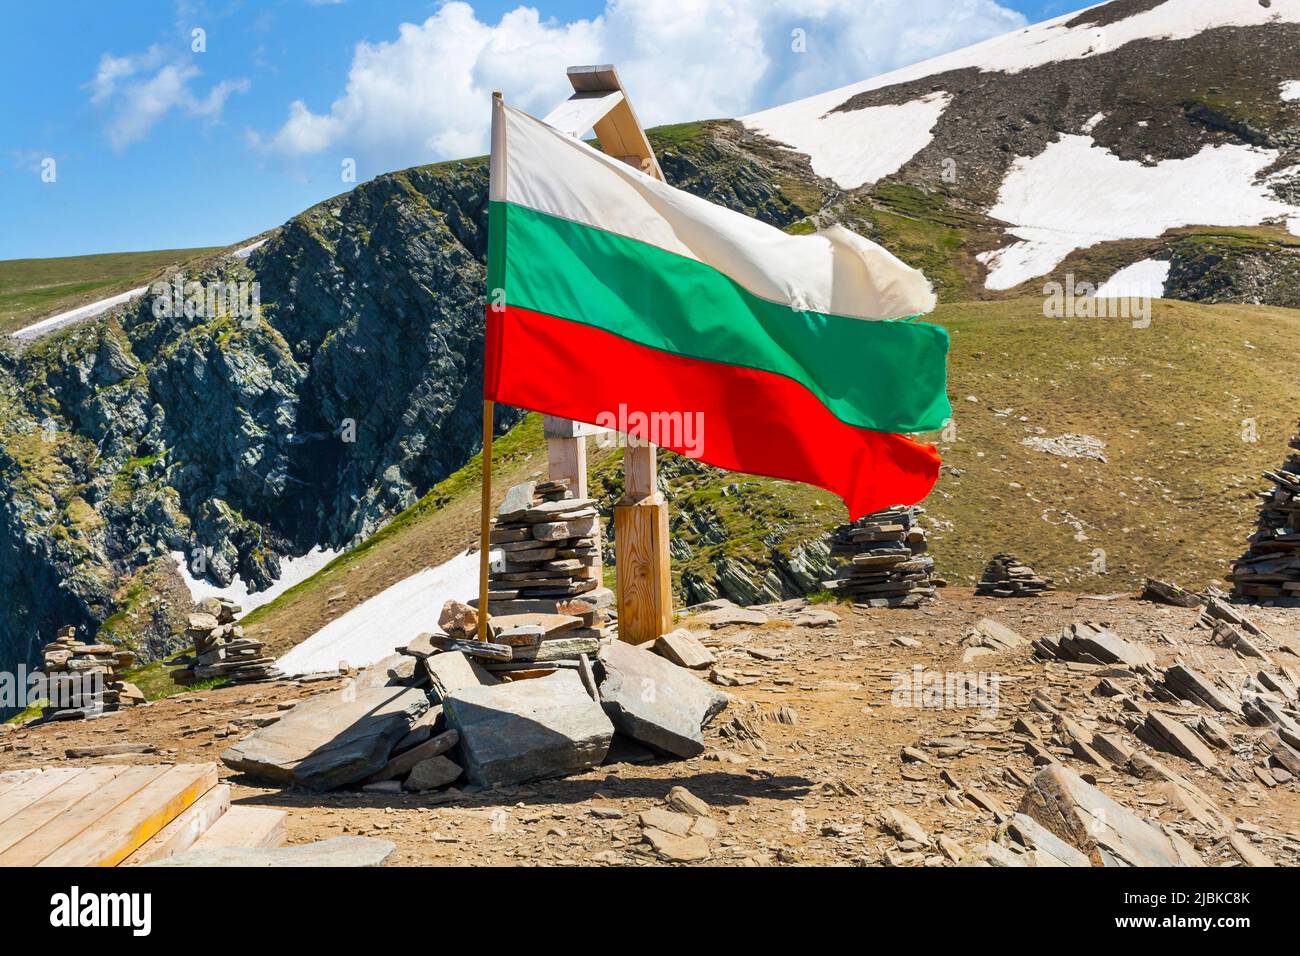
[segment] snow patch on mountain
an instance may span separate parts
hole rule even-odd
[[[124,304],[148,291],[148,287],[141,287],[54,315],[27,326],[12,333],[15,338],[24,339],[33,339],[69,325],[80,323],[104,313],[117,306]]]
[[[1014,225],[1008,231],[1018,242],[978,257],[989,269],[985,287],[1004,291],[1050,271],[1073,251],[1111,240],[1158,237],[1171,228],[1187,225],[1246,226],[1281,218],[1294,233],[1300,220],[1300,208],[1279,200],[1257,176],[1278,159],[1278,151],[1233,144],[1210,146],[1185,159],[1172,159],[1149,165],[1123,160],[1086,136],[1064,135],[1037,156],[1018,158],[1005,179],[989,215]]]
[[[1285,81],[1281,85],[1280,95],[1282,100],[1290,102],[1300,101],[1300,80]]]
[[[236,575],[229,586],[221,587],[203,579],[195,577],[191,572],[183,552],[171,552],[178,571],[190,592],[192,600],[196,603],[207,597],[219,597],[229,599],[242,608],[241,616],[271,601],[292,587],[315,574],[342,552],[316,547],[302,556],[280,558],[280,576],[271,587],[261,591],[251,591],[241,577]]]
[[[844,87],[773,109],[741,117],[741,122],[758,131],[776,113],[802,113],[810,119],[822,117],[857,94],[960,69],[976,68],[984,71],[1014,73],[1054,62],[1081,59],[1112,51],[1131,42],[1144,39],[1187,39],[1213,28],[1258,26],[1273,22],[1300,22],[1300,0],[1273,0],[1267,8],[1254,0],[1168,0],[1157,7],[1102,26],[1081,23],[1071,28],[1065,25],[1081,16],[1077,11]],[[863,143],[858,148],[873,149],[875,144]]]
[[[1162,298],[1171,266],[1171,262],[1163,260],[1143,259],[1121,269],[1113,275],[1097,289],[1095,296],[1099,298],[1135,298],[1139,297]]]
[[[286,674],[293,675],[333,670],[343,660],[355,667],[365,667],[393,654],[396,648],[407,645],[421,633],[435,629],[438,613],[448,599],[466,601],[476,595],[478,586],[478,553],[466,551],[436,567],[425,569],[398,582],[332,621],[289,651],[277,663]],[[499,551],[488,556],[499,556]]]
[[[249,244],[237,249],[230,253],[231,257],[238,259],[247,259],[251,253],[261,247],[268,241],[269,236],[255,241]]]
[[[744,121],[751,128],[808,156],[814,172],[846,189],[855,189],[894,173],[930,142],[932,129],[951,100],[950,94],[938,92],[907,103],[819,115],[806,109],[803,101],[748,116]]]

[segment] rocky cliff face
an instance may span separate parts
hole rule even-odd
[[[194,574],[226,585],[237,575],[258,588],[278,577],[281,559],[319,544],[339,548],[366,534],[463,463],[478,444],[482,367],[481,293],[485,239],[486,171],[480,161],[417,169],[382,177],[288,222],[245,260],[218,258],[182,280],[237,291],[218,302],[174,296],[176,275],[164,277],[166,294],[154,294],[105,319],[0,355],[0,585],[11,598],[0,611],[0,665],[28,659],[58,624],[122,626],[142,602],[183,603],[183,591],[160,597],[172,551],[184,553]],[[168,612],[150,608],[120,635],[148,653],[162,652],[170,632]],[[508,428],[518,415],[506,409],[498,421]]]

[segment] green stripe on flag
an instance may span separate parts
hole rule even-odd
[[[837,418],[852,425],[893,434],[939,430],[952,414],[946,392],[947,331],[939,326],[911,321],[872,321],[798,310],[759,298],[710,265],[640,242],[513,204],[494,202],[489,214],[494,237],[509,236],[503,269],[491,262],[489,283],[503,282],[508,304],[597,327],[645,346],[683,356],[784,375],[808,388]]]

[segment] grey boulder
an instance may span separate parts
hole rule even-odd
[[[485,786],[507,785],[577,773],[600,764],[608,752],[615,730],[599,704],[592,700],[575,670],[562,670],[546,677],[489,686],[466,686],[452,692],[443,700],[447,725],[460,733],[463,767],[470,782]]]
[[[619,731],[652,748],[678,757],[694,757],[705,751],[701,729],[727,706],[728,697],[686,670],[648,650],[621,641],[614,641],[602,646],[598,656],[605,676],[599,687],[602,705]]]
[[[1166,866],[1203,865],[1194,849],[1184,839],[1155,827],[1083,780],[1065,766],[1055,765],[1043,769],[1033,780],[1022,800],[1019,811],[1074,848],[1087,855],[1093,863],[1109,866]]]
[[[428,697],[422,690],[397,687],[358,688],[354,686],[303,701],[274,723],[222,752],[221,759],[231,769],[280,785],[294,784],[314,790],[327,790],[360,782],[384,767],[395,744],[407,734],[417,719],[431,707]]]

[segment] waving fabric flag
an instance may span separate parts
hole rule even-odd
[[[663,435],[640,435],[719,467],[810,483],[842,496],[852,516],[923,499],[938,479],[938,452],[902,434],[939,430],[951,414],[946,392],[947,331],[912,319],[935,306],[927,279],[880,247],[841,227],[796,237],[672,187],[495,100],[492,137],[485,398],[593,424],[606,424],[621,408],[644,416],[688,414],[703,424],[703,433],[690,448]]]

